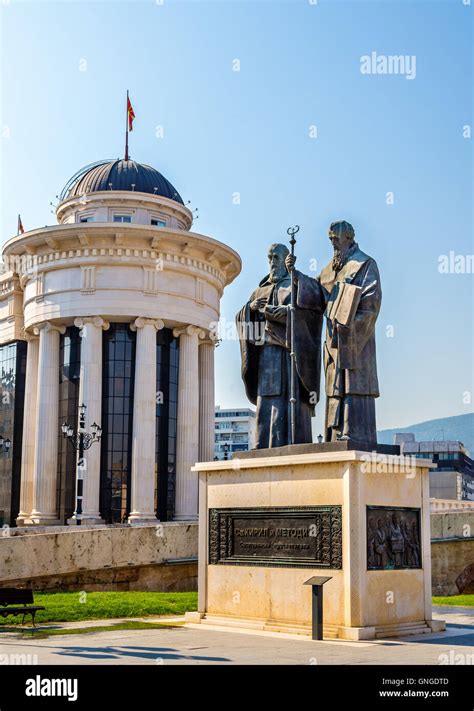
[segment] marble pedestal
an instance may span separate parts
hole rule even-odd
[[[359,640],[444,630],[444,623],[432,620],[429,491],[429,461],[389,454],[385,451],[371,452],[328,445],[298,445],[277,451],[245,454],[241,459],[198,463],[192,469],[199,478],[199,593],[198,612],[188,614],[188,622],[290,632],[311,635],[311,587],[303,584],[311,577],[319,575],[332,577],[324,586],[324,637]],[[369,517],[376,525],[379,517],[384,527],[395,512],[404,521],[418,520],[418,531],[411,534],[419,543],[420,561],[410,553],[410,568],[397,569],[386,555],[378,558],[386,567],[372,570],[374,562],[367,531]]]

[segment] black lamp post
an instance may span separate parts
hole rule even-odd
[[[75,513],[77,525],[81,525],[83,490],[84,451],[90,448],[94,442],[99,442],[101,437],[102,429],[95,421],[90,428],[91,432],[87,432],[85,426],[85,417],[86,405],[82,404],[79,409],[79,426],[76,433],[65,421],[61,428],[63,436],[69,440],[76,451],[78,451],[76,483],[76,509]]]
[[[1,434],[0,437],[0,453],[4,453],[7,454],[11,446],[11,441],[9,438],[5,439]]]

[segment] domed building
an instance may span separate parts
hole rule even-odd
[[[57,225],[30,230],[7,241],[3,248],[4,271],[0,278],[0,350],[3,403],[0,416],[0,481],[0,514],[5,524],[30,527],[71,524],[138,523],[165,521],[192,521],[197,519],[197,476],[190,471],[196,461],[213,459],[214,407],[214,343],[210,337],[211,325],[219,319],[220,297],[241,270],[240,258],[234,250],[219,241],[192,231],[193,215],[173,185],[156,169],[132,160],[104,160],[82,169],[67,182],[56,209]],[[102,437],[83,453],[82,514],[78,514],[76,503],[77,452],[62,430],[77,432],[81,405],[85,405],[85,432],[98,425]]]

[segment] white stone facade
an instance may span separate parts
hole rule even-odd
[[[111,323],[127,323],[136,333],[130,524],[157,520],[154,508],[155,413],[155,388],[153,374],[157,330],[168,328],[179,338],[180,363],[179,376],[176,467],[176,518],[183,521],[197,519],[197,480],[190,470],[202,454],[207,459],[211,453],[214,424],[214,345],[209,336],[213,323],[219,320],[219,303],[225,287],[240,273],[241,265],[237,252],[210,237],[190,231],[193,213],[183,204],[158,195],[120,190],[109,190],[63,200],[57,208],[58,225],[33,230],[8,240],[3,248],[4,273],[0,276],[0,345],[19,340],[28,340],[23,431],[20,502],[17,523],[21,525],[49,525],[59,523],[56,512],[58,437],[58,360],[60,336],[69,325],[81,329],[80,401],[87,405],[87,428],[94,422],[101,423],[102,361],[102,335]],[[86,452],[87,476],[84,481],[83,518],[88,524],[103,523],[99,507],[100,447],[93,447]],[[131,222],[114,223],[114,215],[131,215]],[[94,221],[79,221],[88,216]]]

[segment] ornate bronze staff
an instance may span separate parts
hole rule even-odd
[[[290,416],[291,438],[291,444],[295,444],[296,416],[296,399],[295,395],[296,375],[296,355],[294,345],[294,320],[295,296],[294,265],[291,270],[291,291],[290,314],[290,356],[291,360],[290,383]],[[294,256],[294,247],[296,243],[295,235],[299,232],[299,226],[288,228],[287,233],[290,237],[289,242],[291,246],[291,255]]]

